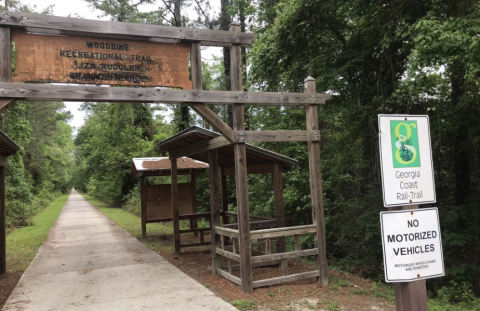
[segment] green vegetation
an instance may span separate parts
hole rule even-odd
[[[340,307],[338,301],[335,301],[331,303],[328,307],[329,310],[332,311],[339,311],[340,309]]]
[[[40,212],[45,208],[57,197],[70,191],[73,168],[74,163],[72,157],[74,147],[72,135],[72,128],[66,122],[72,118],[71,112],[65,110],[65,105],[61,102],[53,102],[49,101],[32,103],[28,101],[19,100],[3,111],[0,125],[0,129],[16,143],[20,148],[16,155],[7,158],[6,183],[6,228],[27,226],[32,224],[32,217]],[[38,12],[36,6],[23,5],[19,0],[9,0],[2,2],[0,9],[4,10],[6,5],[11,11],[35,12],[50,15],[53,7],[49,6]],[[13,60],[12,69],[16,68]]]
[[[351,284],[347,281],[334,276],[330,277],[330,285],[336,285],[340,287],[345,287],[350,285]]]
[[[57,102],[50,102],[34,103],[18,101],[5,112],[0,128],[4,132],[21,147],[17,154],[7,158],[6,183],[6,217],[7,227],[22,226],[29,226],[32,222],[32,217],[44,209],[54,199],[63,193],[67,193],[71,188],[71,181],[74,163],[71,156],[74,148],[72,136],[72,128],[66,123],[71,117],[70,112],[64,110],[65,104]]]
[[[39,249],[46,239],[51,228],[54,224],[58,216],[66,202],[69,195],[62,195],[56,199],[40,213],[32,218],[32,225],[27,227],[17,229],[7,235],[7,267],[10,272],[24,272],[31,262]]]
[[[383,286],[383,265],[378,211],[383,210],[379,164],[377,115],[387,113],[426,114],[430,119],[437,199],[440,215],[446,276],[426,281],[432,304],[464,306],[468,309],[480,294],[480,266],[477,261],[480,219],[477,203],[480,199],[480,109],[480,74],[479,49],[480,9],[478,0],[394,0],[381,2],[368,0],[297,0],[221,1],[222,13],[217,18],[206,14],[196,20],[184,15],[172,17],[169,11],[182,1],[172,1],[149,12],[140,12],[138,3],[154,3],[154,0],[118,1],[86,1],[112,20],[151,24],[177,25],[226,29],[232,18],[239,19],[242,28],[260,33],[258,40],[244,52],[245,73],[244,91],[263,91],[302,92],[304,78],[309,75],[315,78],[318,92],[330,92],[333,98],[319,108],[327,249],[329,260],[341,269],[376,280],[376,287],[367,290],[378,296],[392,300],[391,287]],[[7,226],[24,226],[56,196],[70,189],[72,185],[94,197],[136,215],[139,211],[138,180],[129,173],[131,157],[164,156],[156,147],[156,143],[191,125],[210,127],[186,106],[118,103],[84,103],[83,108],[87,113],[86,121],[72,144],[72,129],[65,123],[70,117],[61,103],[47,102],[39,104],[20,101],[5,112],[0,128],[23,148],[18,155],[9,158],[7,176]],[[285,214],[288,226],[312,223],[307,147],[305,142],[258,144],[298,160],[298,165],[283,174]],[[245,130],[305,130],[305,110],[297,107],[245,106]],[[271,176],[253,175],[248,179],[250,211],[252,215],[271,217],[275,214]],[[229,90],[229,63],[215,57],[212,62],[203,64],[204,88],[210,90]],[[140,233],[139,220],[117,209],[101,207],[103,211],[138,238]],[[199,212],[209,210],[208,173],[198,177]],[[232,107],[211,104],[210,108],[227,123],[232,124]],[[228,178],[229,210],[236,211],[236,202],[233,178]],[[301,236],[302,248],[313,247],[313,235]],[[171,227],[148,225],[152,233],[164,234]],[[7,2],[13,10],[31,10],[15,0]],[[149,183],[168,182],[168,178],[152,178]],[[334,280],[331,289],[348,286]],[[286,249],[293,249],[293,239],[289,236]],[[165,122],[164,115],[168,110],[173,121]],[[202,0],[193,5],[208,5],[208,0]]]
[[[241,311],[245,311],[254,310],[257,308],[256,301],[254,300],[248,300],[244,299],[242,300],[234,300],[232,301],[232,305]]]

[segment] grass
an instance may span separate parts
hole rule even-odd
[[[141,231],[140,218],[119,208],[109,207],[104,203],[92,196],[82,193],[81,194],[87,201],[98,209],[121,227],[143,243],[147,247],[157,252],[162,248],[164,251],[174,251],[174,246],[166,246],[158,241],[146,239],[142,240]],[[147,225],[147,236],[159,236],[163,234],[173,234],[173,228],[171,223],[163,224],[153,223]]]
[[[245,299],[241,300],[234,300],[232,301],[232,305],[241,311],[245,311],[254,310],[257,308],[255,300],[248,300]]]
[[[480,310],[480,301],[478,298],[474,301],[467,303],[452,304],[447,302],[441,301],[434,299],[429,299],[428,302],[429,310],[432,311],[473,311]]]
[[[37,215],[33,217],[33,225],[17,229],[7,235],[7,268],[9,272],[19,273],[25,271],[37,253],[39,249],[46,239],[50,231],[67,200],[69,195],[62,195],[56,199],[47,207]]]

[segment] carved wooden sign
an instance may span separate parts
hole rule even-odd
[[[189,54],[191,50],[190,45],[178,44],[166,44],[136,41],[65,36],[56,36],[31,34],[16,30],[11,32],[15,46],[15,70],[12,74],[12,82],[55,82],[89,84],[177,87],[188,90],[192,89],[192,83],[189,79]]]

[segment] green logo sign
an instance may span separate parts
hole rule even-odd
[[[420,167],[419,145],[417,123],[416,121],[390,121],[391,135],[392,151],[394,168],[416,167]]]

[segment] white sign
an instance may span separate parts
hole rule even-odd
[[[382,173],[382,180],[384,204],[387,207],[415,204],[435,203],[436,199],[433,164],[431,153],[431,146],[429,120],[428,116],[398,115],[379,115],[379,128],[380,154]]]
[[[437,208],[420,209],[382,212],[380,213],[382,233],[382,240],[386,282],[407,282],[442,276],[445,274],[439,221]]]

